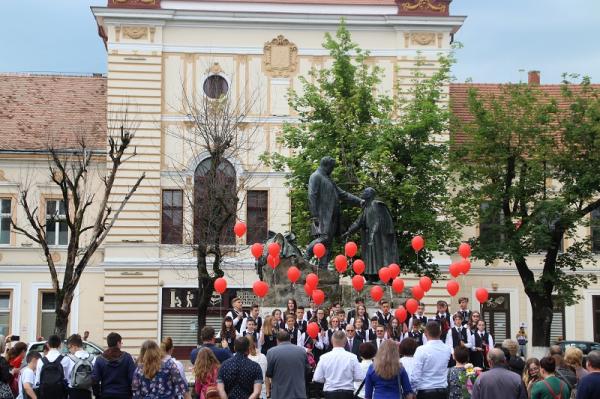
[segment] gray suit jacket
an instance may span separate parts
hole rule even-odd
[[[519,375],[501,366],[497,366],[480,375],[475,382],[471,399],[527,399],[527,391]]]
[[[271,399],[303,399],[307,398],[305,385],[306,381],[306,375],[309,371],[308,363],[306,353],[304,349],[288,342],[284,342],[268,350],[267,355],[267,366],[266,377],[271,378]]]

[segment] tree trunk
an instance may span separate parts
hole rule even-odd
[[[56,319],[54,333],[60,337],[63,340],[67,338],[67,330],[69,319],[69,312],[65,312],[62,308],[56,310]],[[48,336],[43,338],[48,339]]]
[[[198,289],[197,295],[198,299],[197,318],[197,341],[199,345],[202,344],[201,333],[202,328],[206,325],[206,313],[212,296],[213,290],[212,286],[213,280],[208,274],[206,260],[206,252],[202,245],[199,245],[197,252]]]
[[[531,342],[532,346],[541,347],[549,347],[551,343],[550,338],[551,327],[553,316],[553,304],[552,297],[537,296],[532,298],[530,295],[530,301],[532,309],[532,319]]]

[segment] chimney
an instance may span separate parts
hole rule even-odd
[[[541,78],[540,77],[540,71],[534,70],[528,72],[528,84],[531,85],[540,85]]]

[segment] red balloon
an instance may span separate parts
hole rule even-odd
[[[452,263],[449,268],[449,272],[452,276],[456,278],[460,273],[460,267],[458,263]]]
[[[235,233],[237,237],[241,237],[246,233],[247,229],[246,224],[240,221],[236,223],[234,227],[234,233]]]
[[[419,285],[423,290],[424,292],[428,292],[431,288],[432,284],[432,280],[428,277],[426,276],[422,276],[419,281]]]
[[[398,277],[393,280],[392,285],[394,292],[398,293],[402,293],[404,289],[405,285],[405,284],[404,280]]]
[[[387,284],[389,281],[391,277],[391,273],[389,269],[386,267],[382,267],[379,271],[379,277],[381,281],[385,284]]]
[[[326,248],[324,244],[320,243],[318,243],[314,245],[313,250],[314,255],[319,259],[320,259],[324,256],[326,252]]]
[[[298,279],[299,279],[301,275],[301,271],[295,266],[291,266],[288,270],[287,272],[287,276],[289,280],[293,283],[296,283]]]
[[[459,262],[459,272],[465,275],[470,271],[471,265],[470,261],[466,260],[468,259],[463,259],[463,260]]]
[[[227,287],[227,283],[225,279],[222,277],[218,277],[214,282],[214,290],[220,294],[222,294],[226,291]]]
[[[421,300],[424,296],[425,292],[423,290],[419,285],[416,285],[411,288],[412,296],[417,300]]]
[[[389,265],[388,268],[389,269],[391,274],[391,278],[394,279],[400,274],[400,266],[394,263],[393,263]]]
[[[271,256],[275,257],[280,255],[281,248],[279,244],[275,242],[273,242],[268,245],[268,252]]]
[[[405,306],[409,313],[414,314],[417,312],[417,309],[419,305],[419,302],[416,300],[412,298],[411,298],[407,300]]]
[[[306,284],[310,286],[310,287],[314,289],[317,287],[319,280],[319,279],[317,275],[313,273],[309,273],[306,277]]]
[[[269,266],[273,269],[274,269],[279,265],[280,261],[280,257],[278,256],[274,256],[270,254],[267,257],[267,262]]]
[[[411,241],[411,245],[413,249],[415,252],[419,252],[422,248],[423,249],[425,243],[423,237],[421,236],[415,236]]]
[[[475,295],[477,299],[480,303],[485,303],[489,299],[489,295],[488,291],[484,288],[478,288],[476,291]]]
[[[347,269],[347,258],[343,255],[337,255],[334,261],[334,263],[336,270],[340,273],[344,273]]]
[[[356,274],[360,274],[364,273],[365,269],[365,263],[360,259],[358,259],[353,262],[353,269]]]
[[[357,252],[358,248],[355,242],[350,241],[345,244],[345,255],[351,258],[355,256]]]
[[[447,290],[450,296],[455,296],[458,292],[460,288],[460,287],[457,281],[451,280],[452,281],[448,281],[448,282],[446,285]]]
[[[467,258],[471,255],[471,246],[467,243],[461,243],[458,248],[458,252],[460,256],[466,259]]]
[[[403,306],[399,306],[399,307],[395,312],[395,318],[401,323],[402,323],[406,320],[407,316],[407,311]]]
[[[264,249],[263,245],[259,243],[254,243],[251,247],[251,252],[253,256],[257,259],[261,257],[263,253]]]
[[[370,294],[372,298],[375,302],[379,302],[382,299],[384,292],[381,286],[373,286],[370,291]]]
[[[268,291],[269,291],[269,287],[267,283],[259,280],[260,281],[256,281],[253,285],[253,291],[258,297],[262,298],[267,295]]]
[[[365,284],[365,280],[363,276],[361,275],[355,275],[352,279],[352,284],[355,290],[359,292],[363,290]]]
[[[319,289],[315,289],[314,291],[313,289],[312,296],[313,300],[316,305],[320,305],[324,302],[325,298],[325,295],[323,291]]]
[[[314,322],[312,322],[307,325],[307,332],[309,336],[313,339],[316,339],[319,333],[320,329],[318,323]]]
[[[307,282],[304,286],[304,288],[305,292],[308,297],[311,297],[314,289],[315,288],[311,287]]]

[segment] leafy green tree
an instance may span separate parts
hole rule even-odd
[[[310,218],[307,197],[307,185],[310,174],[317,168],[321,157],[328,155],[337,160],[333,178],[343,190],[357,193],[370,185],[378,191],[378,197],[389,205],[399,238],[400,262],[404,269],[436,275],[438,267],[427,262],[433,260],[430,251],[438,248],[455,234],[449,219],[441,216],[448,197],[445,183],[447,146],[443,140],[435,142],[447,130],[448,110],[440,105],[448,79],[450,60],[441,59],[439,71],[431,78],[416,73],[412,80],[416,87],[410,91],[393,96],[377,91],[382,75],[381,69],[367,64],[368,53],[358,48],[343,21],[334,37],[326,33],[324,45],[332,60],[331,67],[311,71],[308,78],[301,77],[302,89],[300,93],[290,92],[290,105],[298,114],[300,122],[284,126],[281,143],[294,151],[289,157],[279,154],[266,154],[265,159],[276,169],[290,171],[289,183],[292,206],[292,226],[302,244],[310,242]],[[419,257],[421,267],[417,267],[417,257],[410,247],[411,234],[425,234],[429,247]],[[343,209],[342,223],[347,227],[357,215],[358,209]],[[342,248],[333,248],[336,253]]]
[[[593,261],[589,235],[580,237],[578,228],[589,224],[589,213],[600,207],[600,95],[590,84],[588,79],[582,79],[577,86],[566,81],[560,94],[551,97],[537,87],[525,84],[505,85],[499,93],[494,95],[483,95],[472,89],[469,94],[468,103],[473,120],[459,127],[466,135],[464,142],[456,142],[452,153],[451,169],[459,179],[456,198],[457,213],[475,223],[481,221],[485,227],[479,237],[474,240],[474,255],[488,264],[498,259],[515,265],[531,304],[533,314],[532,339],[533,346],[549,346],[554,304],[572,305],[581,299],[578,289],[589,285],[596,277],[582,269]],[[569,245],[562,249],[564,238],[569,240]]]

